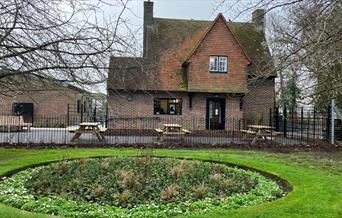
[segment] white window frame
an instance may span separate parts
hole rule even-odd
[[[226,56],[210,56],[209,59],[209,71],[215,73],[227,73],[228,71],[228,57]]]
[[[210,62],[209,67],[209,71],[214,72],[218,71],[218,56],[210,56],[209,61]]]

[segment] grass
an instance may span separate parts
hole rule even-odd
[[[266,204],[233,210],[216,210],[201,217],[342,217],[342,152],[334,153],[313,153],[309,152],[287,153],[272,153],[252,151],[226,150],[153,150],[154,155],[186,157],[201,159],[225,161],[237,164],[253,167],[274,174],[283,178],[290,182],[293,187],[293,191],[283,198],[277,200]],[[140,155],[140,151],[133,149],[81,149],[49,150],[2,149],[0,150],[0,175],[16,168],[47,161],[69,158],[99,156]],[[0,204],[0,217],[51,217],[47,215],[31,213],[20,210]]]

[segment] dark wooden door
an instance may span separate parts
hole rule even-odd
[[[210,130],[220,130],[225,128],[225,99],[207,99],[207,117],[206,128]]]

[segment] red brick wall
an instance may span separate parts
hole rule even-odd
[[[269,109],[274,107],[275,93],[274,78],[271,79],[261,80],[257,82],[254,82],[249,85],[249,92],[244,98],[244,103],[243,107],[244,111],[244,117],[250,123],[269,124],[269,116],[270,114]]]
[[[139,93],[131,94],[132,101],[127,100],[127,94],[117,94],[109,95],[108,99],[109,113],[109,117],[134,118],[141,118],[139,119],[114,119],[110,124],[110,128],[160,128],[163,123],[177,123],[182,124],[184,128],[195,129],[205,129],[207,98],[217,97],[226,99],[226,129],[229,129],[233,127],[233,120],[238,126],[238,120],[242,118],[243,113],[239,108],[239,100],[238,98],[223,94],[215,97],[213,94],[205,93],[192,93],[192,109],[189,108],[189,95],[185,92],[160,92],[158,93]],[[154,115],[154,98],[182,98],[182,115]]]
[[[0,95],[0,113],[5,114],[12,114],[13,103],[34,103],[34,116],[56,116],[67,115],[67,110],[68,104],[72,105],[76,104],[78,99],[81,99],[81,94],[75,91],[71,90],[65,91],[41,91],[30,93],[24,93],[11,96],[6,96]]]
[[[190,62],[188,74],[188,85],[189,91],[199,91],[222,92],[237,92],[246,87],[246,72],[248,61],[242,50],[227,27],[223,18],[219,17],[217,21],[204,39],[190,59],[189,62]],[[209,72],[209,57],[214,55],[228,56],[228,74],[212,73]]]

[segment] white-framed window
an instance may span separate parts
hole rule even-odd
[[[209,67],[209,71],[213,73],[227,73],[228,69],[228,60],[227,56],[210,56]]]

